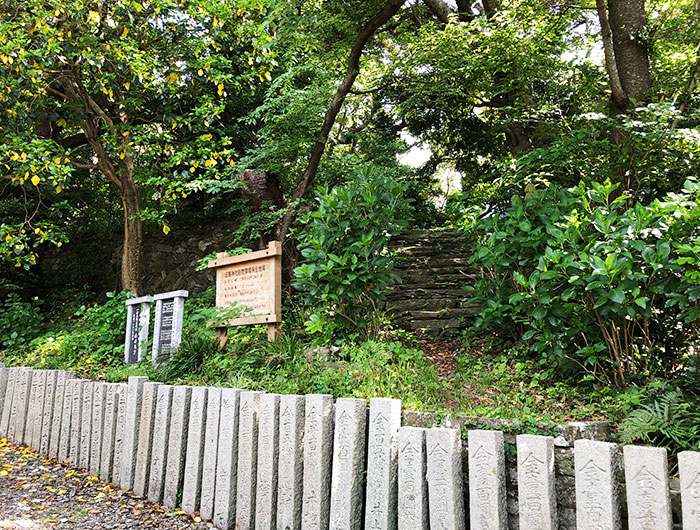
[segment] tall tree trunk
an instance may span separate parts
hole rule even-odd
[[[400,8],[406,0],[388,0],[381,10],[361,28],[352,47],[348,61],[345,75],[336,92],[327,111],[318,137],[312,149],[309,162],[287,204],[293,205],[296,201],[304,197],[315,177],[328,140],[329,135],[344,101],[352,87],[359,72],[361,56],[365,46],[369,40]],[[291,208],[277,224],[275,231],[275,238],[283,243],[296,214]]]
[[[124,180],[124,187],[119,189],[124,213],[124,240],[121,263],[121,281],[123,288],[130,291],[135,295],[139,294],[141,287],[141,279],[142,223],[140,215],[141,211],[140,197],[138,189],[132,178]]]

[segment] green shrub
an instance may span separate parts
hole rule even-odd
[[[397,282],[399,278],[392,271],[392,259],[386,248],[389,238],[397,234],[408,224],[408,201],[402,197],[407,186],[374,169],[365,167],[345,185],[319,188],[316,193],[318,209],[300,218],[304,228],[298,231],[299,246],[303,259],[301,265],[295,269],[294,287],[301,291],[305,305],[312,310],[312,316],[306,324],[309,332],[328,332],[336,329],[376,336],[380,319],[380,301],[384,299],[387,287]]]
[[[36,297],[34,297],[31,302],[24,302],[17,293],[9,293],[4,302],[0,303],[0,349],[14,349],[22,346],[26,344],[40,333],[42,324],[44,319],[38,308],[43,302]]]
[[[527,198],[514,197],[511,206],[504,212],[482,220],[476,226],[478,241],[472,262],[485,268],[485,277],[475,286],[475,299],[484,306],[476,325],[511,330],[515,336],[529,342],[530,349],[547,362],[558,361],[570,367],[585,370],[589,378],[622,386],[632,379],[643,379],[652,374],[669,372],[697,338],[700,286],[697,280],[700,261],[698,185],[688,181],[682,192],[645,205],[638,202],[630,206],[627,197],[614,195],[615,186],[607,183],[562,190],[551,187],[535,191]]]

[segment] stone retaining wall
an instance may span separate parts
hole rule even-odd
[[[684,452],[678,456],[679,479],[669,479],[666,451],[658,448],[626,446],[622,452],[617,445],[600,440],[608,435],[605,422],[545,426],[551,435],[516,434],[518,422],[445,417],[439,422],[435,415],[401,410],[400,400],[340,398],[334,401],[331,395],[284,396],[235,389],[174,386],[148,382],[147,377],[130,377],[126,385],[80,380],[72,372],[0,367],[0,436],[111,481],[138,496],[195,514],[223,529],[411,530],[514,529],[654,529],[670,530],[683,519],[683,529],[700,529],[700,453]]]

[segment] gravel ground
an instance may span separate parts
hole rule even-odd
[[[18,530],[69,529],[76,530],[137,529],[150,529],[155,528],[167,530],[194,529],[200,530],[214,528],[210,523],[202,523],[198,517],[189,517],[183,511],[166,509],[142,499],[133,498],[110,483],[100,481],[95,477],[45,458],[32,449],[11,444],[4,439],[0,439],[0,530]]]

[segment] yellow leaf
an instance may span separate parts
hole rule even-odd
[[[204,74],[204,71],[201,69],[198,70],[198,75],[201,76],[205,75]]]
[[[60,164],[61,162],[61,158],[60,156],[56,158],[55,157],[54,162],[56,164]]]
[[[176,73],[171,73],[171,74],[166,77],[168,78],[166,78],[169,83],[172,83],[178,80],[179,79],[179,75]]]
[[[65,119],[62,118],[57,121],[57,125],[61,127],[65,127],[67,123]]]
[[[170,227],[164,224],[162,229],[164,233],[165,234],[167,235],[170,231]]]
[[[129,90],[130,89],[130,82],[126,82],[125,84],[124,82],[124,88],[125,86],[126,90]]]
[[[61,193],[62,189],[60,186],[57,186],[55,190],[55,191],[57,194]]]
[[[219,84],[218,87],[218,95],[222,95],[224,89],[224,85],[223,84]]]
[[[125,158],[125,154],[124,152],[120,152],[119,157],[120,159],[124,159]]]
[[[125,27],[121,35],[121,38],[126,38],[126,37],[128,34],[128,28]]]
[[[272,79],[270,72],[268,71],[267,73],[266,71],[264,75],[267,80],[267,81],[271,81]]]
[[[31,179],[31,181],[34,186],[38,186],[39,182],[40,182],[40,178],[36,175],[34,175]]]
[[[19,262],[15,264],[15,267],[21,267],[21,262],[20,264]]]
[[[62,242],[59,241],[57,244],[57,247],[61,247],[62,246]],[[64,489],[63,491],[65,491]]]

